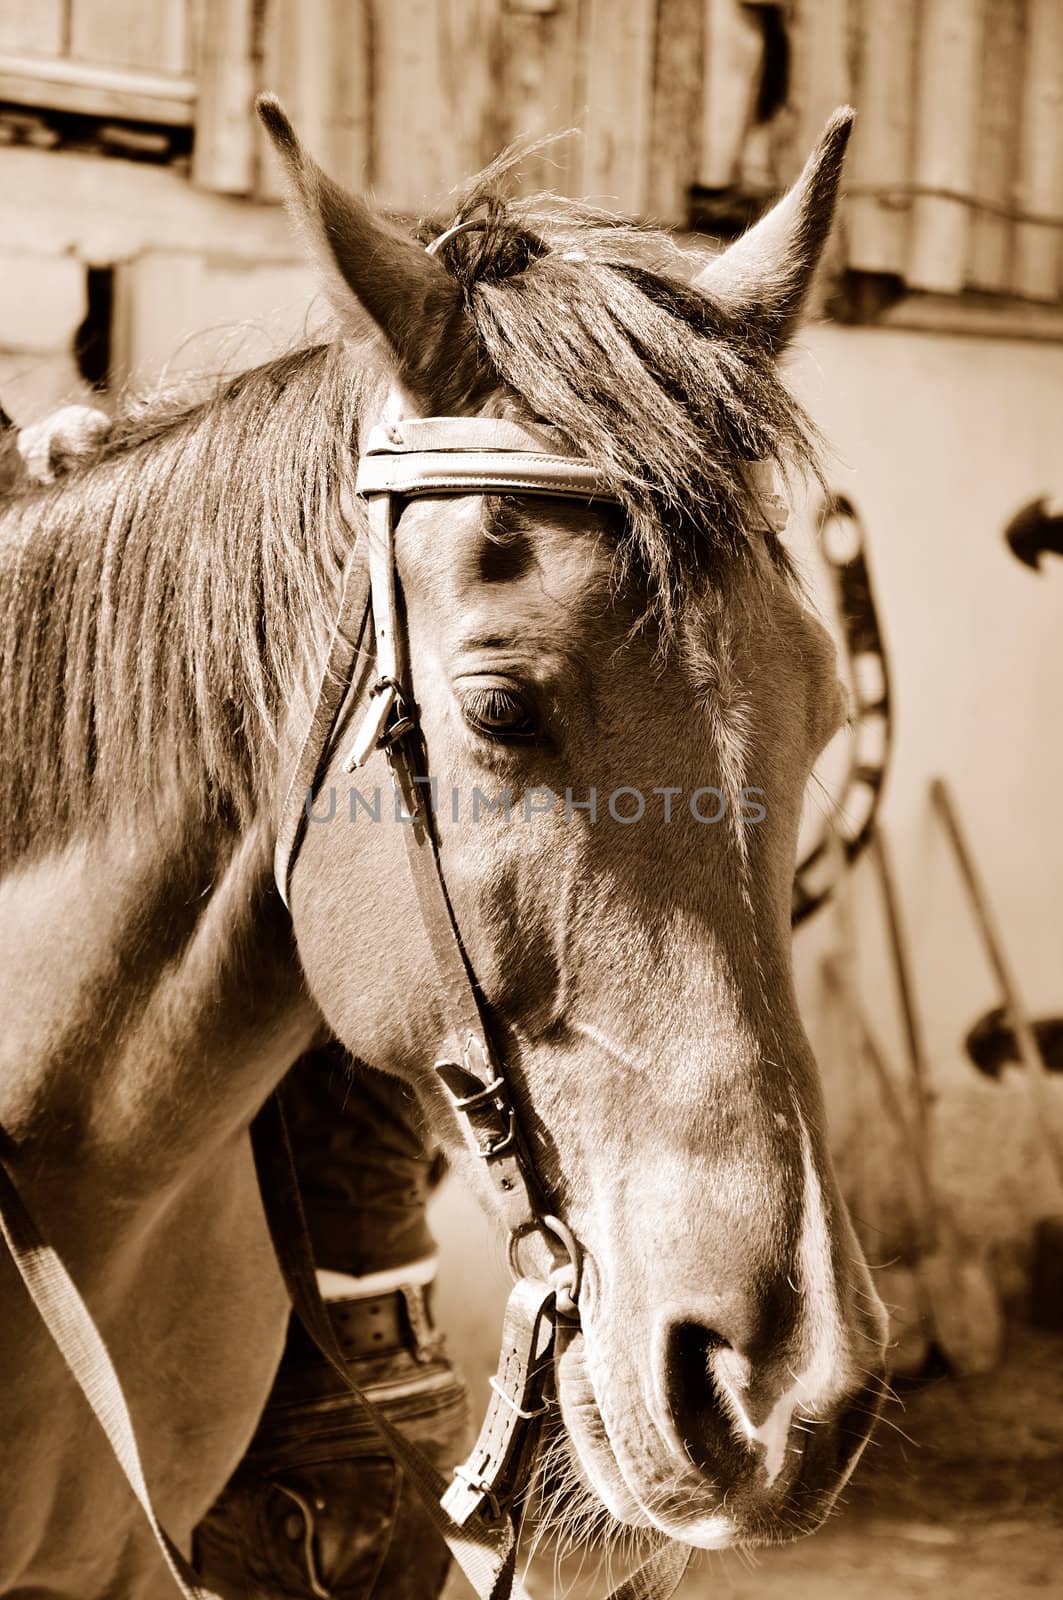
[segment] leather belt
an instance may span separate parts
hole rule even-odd
[[[433,1326],[424,1289],[416,1285],[405,1285],[398,1289],[370,1296],[327,1301],[327,1308],[341,1349],[347,1358],[353,1360],[407,1351],[420,1355],[431,1338]]]

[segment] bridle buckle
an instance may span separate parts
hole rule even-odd
[[[376,749],[388,749],[417,725],[413,710],[405,701],[401,686],[395,678],[381,675],[370,688],[367,708],[349,753],[342,765],[342,771],[348,775],[363,766]]]

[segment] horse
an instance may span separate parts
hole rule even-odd
[[[765,471],[815,466],[815,433],[780,374],[831,225],[852,113],[835,114],[794,188],[741,239],[711,259],[577,202],[505,196],[505,160],[468,183],[449,222],[398,223],[336,185],[309,159],[275,101],[260,107],[337,321],[333,340],[292,351],[193,399],[167,395],[127,411],[54,482],[16,489],[0,511],[0,970],[6,1023],[0,1057],[0,1158],[90,1310],[123,1382],[156,1508],[182,1548],[247,1447],[280,1357],[288,1306],[253,1169],[248,1126],[292,1061],[324,1034],[414,1086],[454,1164],[496,1212],[500,1201],[436,1072],[447,1009],[405,861],[406,818],[377,750],[351,780],[341,739],[307,801],[302,841],[281,896],[272,871],[283,795],[314,710],[346,579],[366,566],[366,509],[352,489],[355,462],[371,433],[435,417],[545,426],[610,490],[607,501],[521,492],[424,495],[400,506],[393,558],[411,700],[442,799],[433,807],[440,871],[541,1186],[582,1252],[579,1319],[557,1356],[555,1426],[568,1473],[612,1526],[708,1549],[792,1539],[822,1523],[865,1445],[882,1396],[886,1320],[830,1166],[821,1093],[793,991],[788,910],[802,798],[814,760],[845,715],[830,642],[807,608],[765,505]],[[168,1582],[148,1526],[10,1262],[1,1251],[0,1595],[49,1600],[158,1596]]]

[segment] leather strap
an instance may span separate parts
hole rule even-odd
[[[470,1144],[492,1178],[504,1219],[510,1230],[533,1228],[542,1210],[503,1070],[495,1055],[482,1014],[481,1002],[441,869],[434,827],[429,808],[426,757],[416,724],[400,712],[400,722],[382,734],[391,770],[411,822],[403,827],[403,837],[420,912],[444,998],[450,1035],[446,1052],[436,1066]],[[369,535],[372,611],[377,639],[385,642],[387,666],[403,670],[393,642],[397,634],[393,501],[387,493],[369,498]]]
[[[128,1405],[110,1354],[93,1318],[56,1251],[42,1235],[23,1200],[5,1161],[0,1157],[0,1231],[19,1274],[39,1315],[106,1435],[119,1466],[145,1514],[163,1558],[184,1600],[218,1600],[217,1596],[200,1584],[197,1574],[160,1522],[151,1498]]]
[[[476,1515],[459,1529],[440,1504],[448,1486],[444,1477],[422,1451],[411,1445],[352,1378],[316,1280],[311,1246],[282,1105],[282,1089],[276,1090],[259,1113],[251,1127],[252,1144],[266,1216],[290,1300],[307,1333],[361,1406],[421,1499],[428,1516],[481,1600],[529,1600],[521,1585],[513,1583],[514,1533],[504,1516],[493,1527]],[[541,1285],[544,1296],[553,1295],[549,1286]]]
[[[492,1397],[477,1442],[466,1461],[455,1470],[453,1481],[441,1500],[443,1507],[457,1525],[463,1527],[477,1515],[492,1513],[496,1519],[518,1494],[535,1450],[537,1429],[527,1427],[550,1409],[543,1392],[551,1374],[554,1337],[554,1290],[531,1278],[519,1278],[512,1291],[505,1312],[497,1373],[491,1383]]]
[[[379,456],[363,456],[358,475],[358,493],[393,492],[408,498],[420,495],[506,493],[547,495],[591,501],[598,499],[615,500],[615,496],[595,468],[570,457],[521,451],[510,455],[496,451],[459,453],[442,451],[390,458]]]
[[[407,498],[418,495],[505,492],[539,494],[616,502],[615,490],[601,470],[571,452],[559,430],[545,425],[530,426],[507,419],[475,418],[435,418],[398,421],[372,429],[358,466],[357,492],[363,495],[396,494]]]
[[[307,825],[307,798],[315,788],[328,755],[332,733],[350,691],[358,692],[356,667],[369,619],[369,584],[363,569],[362,552],[355,546],[345,573],[340,604],[318,690],[312,719],[303,740],[280,813],[274,853],[274,877],[282,899],[287,907],[290,873]],[[341,499],[347,524],[354,526],[349,510]]]

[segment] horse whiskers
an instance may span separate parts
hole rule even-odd
[[[522,1537],[530,1528],[530,1543],[525,1562],[525,1572],[548,1538],[553,1542],[555,1588],[560,1582],[560,1566],[567,1556],[579,1554],[579,1561],[575,1581],[580,1579],[590,1556],[598,1555],[597,1572],[603,1565],[610,1576],[615,1561],[630,1562],[665,1543],[665,1537],[654,1530],[638,1529],[619,1523],[579,1475],[573,1462],[568,1437],[560,1432],[549,1439],[541,1453],[532,1484],[523,1498],[520,1528]],[[664,1485],[654,1496],[654,1504],[664,1504],[675,1489]]]
[[[892,1429],[903,1439],[914,1448],[921,1448],[920,1443],[911,1436],[902,1428],[889,1418],[872,1411],[861,1408],[855,1408],[861,1414],[873,1419]],[[879,1443],[882,1441],[867,1441]]]

